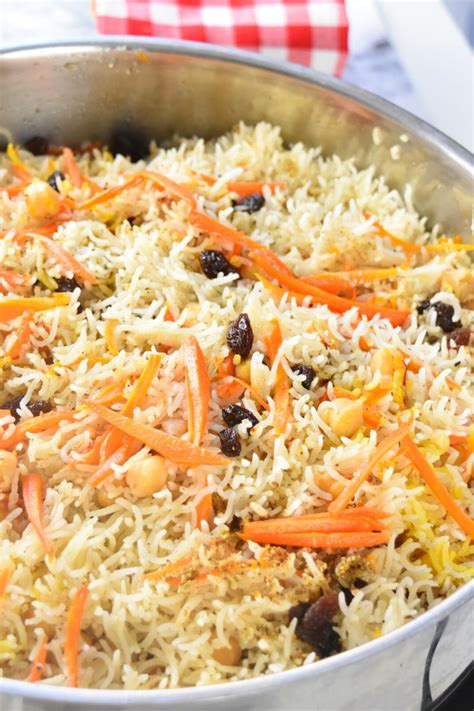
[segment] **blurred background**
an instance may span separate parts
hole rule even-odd
[[[470,0],[345,0],[345,5],[349,27],[349,52],[341,74],[342,79],[379,95],[427,120],[472,151],[474,147],[474,82],[473,59],[474,33],[474,3]],[[0,0],[0,37],[3,46],[73,39],[90,39],[98,34],[91,0]],[[124,0],[96,0],[96,13],[123,17],[127,7],[153,4],[153,0],[136,0],[131,3]],[[313,1],[305,4],[312,6],[311,15],[318,19],[321,6],[333,3],[343,8],[344,0]],[[102,20],[99,25],[107,34],[117,26]]]

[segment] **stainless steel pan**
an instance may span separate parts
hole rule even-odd
[[[144,139],[164,139],[173,133],[211,137],[225,132],[241,119],[251,124],[263,119],[281,126],[286,140],[322,145],[326,153],[336,152],[345,157],[354,156],[359,166],[374,164],[391,185],[402,190],[410,183],[416,208],[449,233],[461,233],[470,240],[471,228],[472,168],[468,152],[421,120],[372,95],[306,69],[268,62],[252,55],[196,44],[124,39],[8,50],[0,58],[0,126],[9,129],[19,143],[38,133],[59,144],[77,145],[84,140],[109,140],[115,132],[127,130]],[[129,707],[137,711],[153,707],[175,710],[221,708],[243,711],[336,710],[366,711],[428,709],[468,667],[473,658],[474,586],[472,582],[429,612],[388,635],[363,646],[309,666],[244,682],[191,689],[134,692],[71,689],[0,679],[0,711],[72,711]]]

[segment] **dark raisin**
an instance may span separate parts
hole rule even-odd
[[[295,618],[297,619],[298,623],[301,623],[304,617],[310,606],[310,603],[306,602],[301,602],[294,606],[289,610],[289,621]]]
[[[149,155],[149,143],[143,136],[136,132],[134,133],[125,130],[123,131],[117,131],[110,140],[109,149],[114,156],[118,154],[128,157],[134,162],[143,159]]]
[[[73,292],[76,288],[80,287],[80,286],[74,277],[68,278],[63,276],[54,278],[57,284],[56,292]]]
[[[316,375],[315,371],[312,367],[307,365],[300,364],[292,367],[292,371],[298,376],[302,375],[305,377],[301,383],[305,389],[309,390]]]
[[[256,194],[251,194],[238,201],[233,201],[232,205],[233,205],[235,211],[245,212],[250,214],[259,211],[265,204],[265,199],[260,193],[254,193]]]
[[[48,184],[54,189],[58,192],[59,192],[59,181],[61,181],[65,180],[65,174],[60,171],[54,171],[47,179]]]
[[[425,311],[431,306],[431,303],[429,299],[426,299],[419,304],[417,308],[417,312],[421,315]]]
[[[467,346],[469,345],[471,334],[471,330],[468,328],[458,328],[450,333],[449,337],[449,341],[453,341],[456,347]]]
[[[241,530],[242,528],[242,519],[236,516],[233,516],[229,523],[227,524],[231,532],[236,532]]]
[[[49,143],[47,139],[43,137],[39,136],[34,136],[25,142],[24,148],[36,156],[43,155],[47,153],[49,148]]]
[[[226,457],[236,457],[240,455],[241,451],[241,443],[237,432],[232,428],[226,428],[219,433],[220,442],[221,450]]]
[[[454,308],[452,305],[441,302],[436,302],[431,305],[436,310],[436,325],[440,327],[445,333],[449,333],[460,327],[462,323],[453,320],[454,314]]]
[[[213,279],[217,277],[221,274],[225,275],[232,274],[236,274],[240,276],[240,271],[228,261],[222,252],[215,250],[204,250],[199,257],[202,270],[209,279]]]
[[[310,644],[317,653],[322,657],[328,656],[332,653],[340,650],[340,638],[333,628],[332,621],[339,610],[338,599],[338,595],[334,592],[323,595],[310,605],[298,623],[296,629],[296,635],[302,640]]]
[[[245,420],[249,420],[251,422],[247,429],[250,429],[258,424],[258,419],[254,414],[244,407],[236,404],[231,404],[222,409],[222,416],[225,423],[231,427],[235,426],[241,423]]]
[[[19,411],[20,403],[24,396],[19,396],[6,401],[0,406],[1,409],[9,410],[17,423],[22,418]],[[50,412],[52,409],[52,405],[47,401],[40,400],[38,401],[31,401],[27,403],[27,407],[31,412],[34,417],[40,414]]]
[[[242,312],[230,326],[227,333],[227,344],[233,352],[245,358],[249,355],[253,344],[253,332],[248,315]]]

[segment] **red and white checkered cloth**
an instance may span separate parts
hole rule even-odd
[[[205,42],[259,52],[271,58],[296,62],[330,74],[339,75],[343,68],[348,48],[348,24],[344,0],[94,0],[98,31],[105,34],[137,35]]]

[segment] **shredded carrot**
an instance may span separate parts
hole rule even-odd
[[[31,327],[32,323],[32,313],[29,311],[25,311],[15,332],[11,334],[12,339],[5,349],[6,355],[13,359],[17,359],[21,354],[23,349],[29,342],[32,331]]]
[[[63,160],[64,168],[67,174],[72,185],[79,188],[83,185],[84,179],[71,149],[67,147],[63,148]]]
[[[243,533],[245,535],[251,536],[262,533],[282,533],[286,534],[295,533],[304,533],[359,532],[379,531],[384,530],[385,526],[379,521],[365,517],[359,516],[349,516],[339,515],[323,517],[319,516],[310,517],[312,516],[293,517],[255,521],[244,524]]]
[[[363,314],[370,318],[378,315],[383,318],[387,318],[395,326],[401,326],[406,320],[409,314],[408,311],[386,308],[373,304],[343,298],[306,283],[290,274],[283,273],[260,254],[253,253],[252,258],[263,271],[293,292],[312,296],[317,303],[326,304],[329,309],[337,313],[342,313],[355,307]]]
[[[104,326],[104,336],[108,349],[112,356],[116,356],[119,351],[116,343],[115,336],[115,331],[119,323],[119,319],[106,319]]]
[[[37,236],[44,247],[49,257],[55,261],[65,272],[71,272],[76,276],[83,281],[88,282],[93,284],[97,282],[97,278],[90,272],[63,247],[59,242],[55,241],[48,237],[42,236]]]
[[[226,400],[230,400],[235,401],[241,396],[243,391],[245,387],[243,383],[236,378],[228,376],[218,382],[216,387],[219,398]]]
[[[474,251],[474,245],[468,244],[458,244],[451,242],[442,242],[434,245],[430,244],[423,246],[429,252],[457,251]]]
[[[250,384],[240,378],[234,377],[234,381],[235,381],[245,389],[249,391],[253,398],[258,404],[260,406],[264,409],[268,411],[270,408],[268,404]]]
[[[359,341],[359,346],[362,351],[367,352],[371,351],[373,347],[369,342],[364,336],[360,336]]]
[[[148,425],[136,422],[130,418],[107,409],[96,403],[90,403],[89,407],[101,417],[111,424],[132,437],[137,439],[166,458],[178,464],[190,466],[208,465],[223,466],[227,465],[229,460],[225,457],[215,452],[205,448],[195,446],[178,437],[166,434]]]
[[[134,409],[142,404],[152,383],[155,378],[159,368],[161,360],[161,354],[152,354],[148,359],[145,366],[122,409],[120,414],[127,417],[132,415]],[[102,453],[107,460],[122,442],[123,435],[119,428],[112,428],[104,441]]]
[[[320,533],[306,532],[308,533],[274,533],[266,532],[247,535],[241,533],[241,538],[263,544],[297,547],[316,548],[363,548],[381,545],[388,542],[389,535],[385,533],[365,532],[359,532]]]
[[[234,374],[235,368],[233,360],[233,354],[231,353],[225,358],[220,361],[217,367],[217,378],[219,379],[223,378],[227,376],[233,376]]]
[[[88,210],[113,199],[123,192],[139,185],[142,181],[140,174],[135,174],[121,185],[109,188],[95,195],[78,205],[76,209],[83,210]]]
[[[16,149],[13,144],[9,143],[7,146],[6,153],[12,164],[13,171],[16,176],[23,180],[29,180],[32,176],[31,172],[25,164],[19,157]]]
[[[185,373],[188,414],[189,438],[196,446],[201,443],[207,429],[208,414],[210,397],[210,379],[204,355],[195,337],[192,337],[183,344],[183,350]]]
[[[0,448],[5,449],[9,449],[15,446],[20,442],[26,439],[28,433],[36,433],[45,431],[52,427],[57,427],[63,421],[69,421],[74,420],[77,410],[65,410],[63,411],[55,411],[43,414],[23,421],[16,425],[14,433],[10,437],[0,440]]]
[[[419,473],[434,495],[456,522],[463,531],[472,539],[474,539],[474,521],[462,509],[436,475],[436,471],[426,458],[410,436],[406,434],[403,439],[403,450]]]
[[[346,508],[355,494],[368,478],[374,468],[392,448],[399,444],[405,435],[410,431],[413,421],[411,416],[409,421],[403,424],[382,439],[377,446],[367,463],[351,481],[345,487],[336,499],[331,502],[328,508],[330,512],[340,512]]]
[[[161,188],[163,188],[167,191],[174,197],[185,201],[192,208],[196,208],[196,201],[192,192],[188,187],[181,185],[161,174],[154,171],[142,171],[139,175],[144,179],[149,180]]]
[[[179,572],[184,568],[185,568],[193,562],[194,556],[190,555],[171,562],[163,566],[157,570],[143,575],[143,579],[150,580],[159,580],[167,577],[174,574],[174,573]]]
[[[312,285],[330,293],[336,294],[353,300],[356,296],[356,291],[354,287],[348,279],[336,273],[321,273],[315,275],[301,278],[302,282]]]
[[[34,658],[30,672],[26,679],[26,681],[33,683],[39,681],[42,677],[45,663],[48,651],[48,640],[46,634],[43,633],[42,639],[39,644],[37,652]]]
[[[30,181],[29,179],[21,179],[20,178],[21,182],[9,186],[0,188],[0,192],[5,192],[10,198],[15,197],[23,192],[28,185],[29,185]]]
[[[4,597],[5,592],[10,580],[12,571],[10,568],[5,568],[0,571],[0,598]]]
[[[212,498],[212,493],[208,493],[201,497],[195,507],[196,521],[196,528],[200,529],[201,522],[205,521],[209,523],[212,516],[213,511]]]
[[[81,456],[80,462],[93,465],[98,465],[101,460],[101,453],[103,444],[107,436],[111,430],[111,428],[107,428],[101,435],[97,436],[92,446],[85,455]],[[102,400],[99,404],[105,405]]]
[[[227,188],[229,192],[236,193],[240,198],[246,197],[252,194],[261,194],[265,186],[274,191],[279,188],[283,190],[287,187],[285,181],[237,181],[227,183]]]
[[[380,426],[383,418],[381,413],[367,406],[364,406],[363,411],[363,419],[365,424],[372,429],[378,429]]]
[[[0,281],[4,281],[11,290],[24,288],[28,284],[29,278],[12,270],[0,268]],[[0,290],[5,292],[5,289],[1,283],[0,286]]]
[[[65,655],[68,674],[68,682],[70,687],[78,687],[78,649],[80,634],[80,630],[88,594],[88,585],[84,584],[76,593],[73,599],[69,610],[66,627],[65,646]]]
[[[342,272],[325,272],[321,273],[321,276],[332,277],[337,277],[341,276],[346,280],[353,284],[360,284],[371,283],[375,281],[388,280],[398,278],[403,271],[402,267],[391,267],[387,268],[375,268],[352,270],[346,270]]]
[[[288,423],[290,407],[290,398],[289,394],[290,384],[288,377],[281,363],[279,363],[277,370],[274,391],[275,414],[274,415],[274,430],[277,435],[284,434]],[[266,348],[272,366],[274,362],[279,349],[282,343],[282,339],[280,326],[278,320],[272,320],[270,336],[265,338]]]
[[[25,508],[28,518],[48,556],[53,557],[53,549],[45,530],[43,522],[43,509],[44,487],[43,478],[37,473],[31,473],[22,477],[22,492]]]
[[[25,311],[38,312],[68,305],[69,303],[69,296],[65,293],[58,293],[51,297],[14,297],[0,300],[0,322],[4,323],[15,319],[23,315]]]
[[[198,229],[231,246],[237,245],[260,255],[262,259],[273,265],[275,269],[286,274],[291,275],[291,270],[268,248],[252,239],[243,233],[236,230],[230,226],[224,225],[216,219],[195,210],[190,215],[190,222]]]
[[[142,446],[142,443],[128,436],[123,437],[122,434],[123,442],[93,474],[89,481],[90,485],[95,489],[107,479],[114,474],[114,465],[122,465],[126,463],[130,457],[137,453]]]
[[[407,370],[415,374],[419,372],[424,365],[417,360],[411,355],[405,351],[399,349],[399,351],[403,357],[403,358],[408,359],[406,366]],[[460,386],[453,380],[447,376],[446,382],[450,387],[456,390],[461,390]],[[435,377],[439,374],[434,373]]]
[[[419,245],[408,242],[394,235],[383,227],[378,221],[374,221],[374,225],[382,236],[387,237],[392,243],[395,246],[401,247],[405,251],[409,253],[419,253],[421,250],[421,246]],[[370,214],[372,213],[366,212],[364,214],[367,219],[373,216]]]

